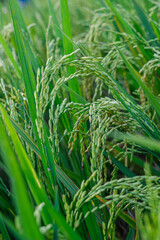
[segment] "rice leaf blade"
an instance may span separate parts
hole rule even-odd
[[[122,58],[132,75],[134,79],[142,88],[146,94],[149,100],[159,116],[160,116],[160,107],[159,103],[156,98],[142,81],[140,76],[129,62],[125,57],[121,51],[119,50],[118,50]]]
[[[136,176],[133,172],[122,163],[117,160],[117,159],[112,156],[111,155],[111,160],[113,164],[115,164],[118,169],[126,176],[128,177],[132,177]],[[104,155],[108,158],[108,156],[107,152],[104,151]]]
[[[57,225],[62,231],[68,239],[72,240],[76,239],[80,240],[81,239],[79,235],[75,232],[73,230],[66,222],[64,218],[58,213],[52,205],[45,192],[37,176],[35,171],[32,166],[30,160],[29,160],[25,151],[9,119],[9,118],[6,113],[4,108],[0,104],[0,110],[2,114],[4,121],[12,140],[21,165],[23,171],[25,175],[27,181],[30,187],[30,189],[37,203],[37,205],[41,204],[42,202],[46,203],[42,211],[42,216],[44,220],[44,221],[47,225],[53,222],[54,220]],[[23,190],[25,191],[25,187]],[[38,238],[34,238],[36,239],[38,240]],[[25,207],[22,208],[25,209]]]
[[[20,25],[21,29],[23,29],[24,36],[24,40],[27,51],[31,61],[31,64],[35,74],[36,74],[37,70],[40,66],[40,64],[37,57],[35,56],[35,52],[33,44],[27,29],[23,16],[21,12],[21,10],[19,4],[17,0],[12,0],[14,5],[17,18]]]
[[[78,190],[78,188],[73,182],[64,172],[55,162],[55,166],[57,177],[65,186],[72,195],[73,197]],[[38,148],[31,137],[12,119],[10,117],[10,120],[12,124],[17,132],[24,140],[37,155],[40,159],[41,158],[39,149]]]
[[[13,65],[15,70],[16,70],[18,77],[22,78],[22,74],[18,64],[17,63],[14,58],[11,51],[10,50],[5,41],[1,33],[0,34],[0,42],[2,45],[6,54],[10,60]]]
[[[146,15],[146,14],[143,9],[137,1],[138,0],[132,0],[134,4],[135,8],[137,12],[138,17],[140,18],[141,22],[145,28],[147,33],[148,33],[148,40],[153,39],[156,39],[156,37],[152,28],[152,26],[148,20],[147,16]],[[154,43],[157,47],[159,45],[157,41],[155,40]],[[151,44],[153,44],[152,42]]]
[[[48,4],[50,12],[51,15],[54,23],[54,27],[53,25],[54,29],[54,30],[56,34],[56,36],[60,39],[61,43],[63,41],[63,37],[61,31],[60,32],[60,27],[56,14],[52,4],[51,0],[48,0]],[[62,48],[61,50],[63,50]]]
[[[68,1],[66,0],[62,0],[60,1],[61,5],[61,9],[62,23],[63,37],[64,50],[64,54],[67,55],[73,52],[74,50],[72,42],[65,36],[68,36],[72,41],[72,36],[70,20],[70,16],[68,6]],[[78,94],[81,95],[80,93],[80,89],[79,85],[78,80],[76,77],[68,82],[69,87],[73,90]],[[75,73],[75,68],[71,66],[68,66],[67,68],[67,72],[68,76],[71,74]],[[75,97],[71,95],[71,100],[72,100],[76,102],[76,98]],[[71,55],[70,58],[70,60],[74,60],[74,55]]]
[[[34,93],[36,89],[36,85],[32,68],[24,41],[23,39],[22,32],[19,25],[18,19],[16,15],[15,7],[13,3],[13,0],[9,0],[10,7],[11,11],[12,17],[15,33],[16,41],[22,70],[25,86],[27,98],[28,100],[29,108],[32,121],[33,128],[36,138],[39,148],[42,159],[45,172],[48,177],[48,179],[50,179],[47,166],[47,160],[44,154],[38,132],[36,124],[37,115],[36,112],[36,106],[35,102]]]
[[[0,124],[1,134],[0,143],[1,151],[5,160],[6,161],[9,168],[10,169],[11,179],[13,178],[12,183],[12,187],[14,187],[14,189],[16,196],[16,201],[17,207],[19,211],[20,216],[22,225],[26,235],[26,237],[30,238],[39,239],[41,240],[44,239],[40,233],[34,217],[33,214],[33,209],[30,203],[30,201],[27,195],[26,190],[25,182],[24,181],[23,176],[20,169],[19,164],[13,151],[6,132],[1,118],[0,120]],[[10,153],[8,158],[8,152]],[[24,215],[24,209],[26,210]]]

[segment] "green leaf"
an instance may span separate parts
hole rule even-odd
[[[64,50],[64,54],[67,55],[73,52],[74,50],[73,45],[71,40],[70,42],[70,38],[72,41],[72,36],[70,20],[70,16],[68,6],[68,1],[66,0],[61,0],[61,11],[62,23],[63,37]],[[79,85],[78,80],[76,77],[68,82],[69,87],[78,94],[81,95],[80,93],[80,89]],[[71,66],[68,66],[67,69],[68,76],[71,74],[75,73],[75,68]],[[76,102],[76,97],[75,97],[71,95],[71,97],[70,95],[72,101]],[[70,60],[74,60],[74,55],[71,55],[70,58]]]
[[[112,156],[110,156],[112,163],[115,164],[115,165],[124,175],[128,177],[132,177],[136,176],[133,172],[122,163]],[[107,152],[104,151],[104,155],[108,158],[108,156]]]
[[[8,219],[0,213],[0,224],[5,224],[15,238],[15,239],[22,240],[22,239],[25,240],[31,240],[27,238],[24,234],[20,233],[19,232],[13,224],[10,219]],[[10,240],[6,238],[5,240]]]
[[[20,27],[15,8],[13,0],[10,0],[9,1],[11,11],[14,28],[16,41],[19,55],[21,65],[24,81],[26,93],[28,101],[31,118],[34,132],[35,134],[38,145],[42,159],[42,161],[47,178],[50,179],[49,172],[48,174],[47,160],[45,155],[44,154],[42,147],[41,141],[39,137],[36,125],[37,114],[36,113],[36,106],[35,102],[34,93],[36,89],[36,86],[33,72],[29,57],[27,51]],[[14,0],[15,1],[16,3],[16,0]]]
[[[12,2],[14,6],[17,18],[23,33],[25,46],[26,46],[27,52],[29,56],[31,63],[32,66],[35,74],[37,73],[37,70],[40,66],[39,62],[36,56],[33,44],[27,29],[25,22],[23,18],[19,4],[17,0],[12,0]]]
[[[73,182],[64,172],[57,164],[55,164],[55,168],[57,177],[59,181],[61,181],[71,194],[73,197],[75,194],[78,190],[79,189]],[[39,151],[38,149],[31,138],[25,133],[23,129],[22,129],[12,120],[13,123],[17,131],[24,139],[35,152],[39,155]],[[99,236],[100,238],[100,233],[98,229],[97,221],[95,220],[95,216],[91,215],[86,219],[87,227],[89,227],[90,231],[93,223],[96,229],[96,233],[95,236]],[[86,212],[86,208],[84,208],[83,211],[84,215]],[[93,234],[91,233],[90,233],[91,235]],[[32,181],[33,183],[33,180]]]
[[[114,17],[116,24],[118,28],[121,33],[127,33],[127,35],[137,40],[138,44],[138,46],[136,50],[133,47],[125,36],[124,37],[125,40],[127,41],[129,48],[131,51],[133,55],[136,59],[137,63],[142,67],[143,66],[142,61],[136,58],[137,56],[137,51],[141,51],[143,54],[143,61],[145,61],[144,55],[147,59],[149,58],[148,53],[141,45],[142,37],[137,34],[137,33],[129,24],[122,15],[118,12],[113,3],[109,0],[104,0],[110,8],[113,13],[114,13]]]
[[[122,58],[132,75],[134,79],[144,91],[150,102],[156,111],[159,116],[160,116],[160,104],[156,98],[147,87],[141,79],[140,75],[133,67],[125,57],[122,52],[118,49],[119,52]]]
[[[2,45],[6,54],[10,60],[13,65],[16,72],[18,76],[18,77],[22,78],[22,74],[18,64],[17,63],[14,58],[11,51],[10,50],[5,41],[1,33],[0,34],[0,42]]]
[[[65,173],[55,162],[55,166],[57,178],[60,180],[72,195],[73,197],[78,190],[78,188],[73,182]],[[14,120],[10,118],[10,120],[12,123],[12,124],[17,132],[30,147],[37,155],[41,159],[40,152],[37,146],[31,137],[17,124]]]
[[[144,169],[145,167],[145,162],[139,158],[134,155],[133,156],[129,155],[128,158],[132,160],[130,161],[133,161],[135,164]],[[155,169],[152,167],[150,169],[152,174],[155,175],[160,176],[160,172]],[[124,153],[125,151],[125,150],[120,148],[120,147],[117,146],[115,149],[119,152]]]
[[[99,223],[95,220],[95,216],[92,212],[92,214],[89,214],[89,215],[86,219],[85,221],[88,229],[89,230],[89,234],[92,240],[102,239],[102,238],[98,224]],[[93,208],[91,203],[86,203],[85,205],[84,203],[83,210],[84,215],[89,211],[93,210],[91,209]],[[93,230],[94,228],[94,232]]]
[[[20,215],[21,223],[25,234],[28,238],[37,240],[40,239],[44,239],[40,233],[34,217],[33,214],[33,209],[26,191],[26,187],[25,183],[19,164],[18,159],[17,161],[16,156],[12,149],[9,138],[3,124],[2,119],[0,119],[0,129],[1,133],[0,144],[1,151],[3,158],[8,166],[8,167],[10,171],[10,175],[12,182],[12,187],[14,190],[16,198],[16,203],[18,211]]]
[[[119,133],[115,133],[115,138],[122,139],[124,139],[130,142],[135,143],[142,146],[147,147],[147,148],[157,152],[160,153],[160,141],[157,141],[157,140],[146,137],[141,136],[139,135],[123,134]]]
[[[88,103],[82,96],[78,94],[74,91],[72,90],[74,89],[72,89],[65,84],[62,85],[62,86],[65,90],[69,92],[70,94],[71,95],[77,99],[79,103],[85,104]]]
[[[57,18],[53,5],[52,6],[51,0],[48,0],[48,4],[50,13],[52,17],[53,23],[54,21],[54,25],[53,27],[57,37],[59,38],[62,43],[63,40],[62,32],[60,30],[60,25]],[[61,51],[62,49],[62,54],[63,52],[63,46],[60,47],[62,47]]]
[[[152,28],[152,26],[148,20],[147,16],[146,15],[146,14],[143,9],[136,0],[132,0],[134,4],[137,14],[141,21],[141,22],[145,29],[148,35],[148,40],[154,39],[157,38],[156,37]],[[155,44],[157,45],[155,46],[159,46],[158,42],[155,39],[154,43]],[[153,45],[152,41],[150,44]]]
[[[29,103],[30,111],[33,122],[35,121],[36,117],[35,107],[34,109],[33,107],[35,106],[34,93],[34,92],[36,88],[35,81],[32,69],[30,62],[25,45],[22,34],[19,24],[16,14],[15,8],[13,2],[13,0],[9,0],[12,17],[13,23],[14,24],[15,36],[18,50],[21,66],[24,80],[26,91],[27,97],[29,101]]]
[[[135,235],[135,231],[132,227],[131,229],[130,227],[129,232],[127,236],[126,240],[133,240]]]
[[[10,240],[10,238],[6,227],[4,223],[5,222],[0,220],[0,230],[2,234],[2,236],[3,236],[5,240]]]
[[[104,0],[110,8],[117,18],[118,20],[121,24],[123,28],[126,32],[132,36],[135,36],[135,33],[130,26],[118,12],[110,0]]]
[[[54,187],[56,184],[56,174],[55,165],[52,153],[52,150],[51,150],[48,138],[47,131],[47,125],[46,127],[45,122],[43,119],[44,138],[45,140],[45,148],[48,161],[51,172],[51,174],[53,181]]]
[[[28,157],[18,137],[14,128],[11,123],[7,114],[1,104],[0,105],[0,110],[3,117],[4,121],[12,140],[17,155],[24,174],[31,191],[32,194],[37,204],[38,205],[44,202],[45,205],[41,213],[42,213],[42,217],[46,225],[53,223],[55,220],[55,222],[61,231],[63,232],[67,239],[73,240],[76,239],[80,240],[81,239],[77,233],[73,231],[73,229],[68,225],[63,217],[55,209],[52,205],[41,184],[37,177],[36,173],[31,164],[31,162]]]

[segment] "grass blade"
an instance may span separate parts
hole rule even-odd
[[[82,96],[78,94],[74,91],[72,90],[74,89],[72,89],[65,84],[64,84],[61,86],[71,94],[69,95],[71,95],[77,99],[79,103],[85,104],[88,103]]]
[[[37,114],[36,113],[36,106],[35,102],[34,93],[36,89],[36,86],[33,72],[32,68],[27,51],[24,40],[22,34],[19,24],[15,9],[15,7],[13,3],[13,0],[9,0],[12,17],[15,33],[15,35],[18,51],[21,65],[24,81],[29,107],[31,117],[33,128],[36,138],[40,152],[42,159],[43,164],[45,172],[48,177],[48,179],[50,179],[49,172],[48,174],[47,160],[45,156],[42,148],[41,141],[40,141],[36,125]]]
[[[112,156],[110,156],[112,163],[115,164],[115,165],[124,175],[128,177],[132,177],[136,176],[133,172],[122,163]],[[107,152],[104,151],[104,155],[108,158],[108,156]]]
[[[132,36],[135,36],[135,33],[127,22],[125,21],[114,7],[114,6],[110,0],[104,0],[110,8],[117,18],[119,22],[120,22],[123,28],[126,32]]]
[[[132,156],[132,158],[130,156],[129,159],[132,159],[133,162],[137,165],[143,169],[145,168],[145,162],[141,159],[135,156]],[[153,175],[160,176],[160,172],[155,169],[156,168],[150,167],[151,172]],[[124,150],[119,147],[116,147],[116,150],[120,152],[124,152]]]
[[[2,119],[0,119],[0,128],[1,132],[0,145],[2,155],[10,170],[10,174],[12,181],[12,186],[14,189],[16,197],[16,204],[20,215],[21,221],[22,226],[27,237],[31,239],[33,238],[36,240],[40,239],[40,240],[44,239],[40,233],[34,217],[33,214],[33,209],[30,203],[30,201],[26,191],[25,180],[24,182],[23,176],[21,172],[19,164],[13,151],[9,140],[3,124]],[[8,153],[9,151],[9,155],[8,157]],[[24,210],[25,208],[25,212],[24,214]]]
[[[57,178],[61,181],[71,194],[73,197],[75,194],[78,190],[78,188],[73,182],[65,173],[55,162],[55,166]],[[11,122],[17,132],[24,140],[29,146],[37,155],[40,159],[41,158],[39,149],[38,148],[31,137],[19,126],[18,125],[13,119],[10,119]]]
[[[147,16],[146,15],[146,14],[143,9],[136,0],[132,0],[134,4],[137,14],[140,19],[142,24],[145,28],[148,36],[148,40],[153,39],[156,39],[156,37],[152,28],[152,26],[148,20]],[[155,44],[157,45],[155,46],[159,46],[158,42],[155,40],[154,43]],[[150,44],[152,44],[151,42]]]
[[[55,165],[52,153],[52,150],[51,150],[48,138],[47,131],[47,125],[46,127],[45,122],[43,119],[44,138],[45,140],[45,148],[48,161],[51,172],[51,176],[52,176],[54,186],[55,188],[56,182],[56,174]]]
[[[28,158],[26,153],[17,135],[15,130],[10,121],[8,116],[5,111],[3,107],[0,104],[0,110],[1,112],[9,133],[13,142],[15,149],[16,152],[18,157],[23,171],[31,191],[34,198],[37,204],[38,205],[42,203],[42,202],[46,203],[42,211],[42,216],[44,221],[46,225],[50,224],[54,221],[68,239],[72,240],[76,239],[80,240],[81,239],[77,233],[73,231],[73,229],[68,225],[63,217],[55,210],[47,196],[41,184],[38,179],[29,159]]]
[[[98,222],[94,219],[96,219],[95,215],[93,213],[91,214],[87,217],[85,221],[91,237],[91,239],[95,240],[98,239],[102,239],[102,238],[98,224]],[[93,210],[92,209],[92,204],[90,203],[86,203],[83,207],[83,211],[84,215],[89,211]],[[94,232],[93,230],[94,228]]]
[[[25,22],[23,18],[19,4],[17,0],[12,0],[13,4],[15,8],[16,15],[19,23],[21,27],[22,30],[23,28],[24,38],[25,45],[27,49],[27,50],[31,63],[32,66],[35,74],[37,73],[37,70],[40,66],[39,62],[36,56],[35,55],[34,48],[32,42],[32,41],[28,32]]]
[[[8,219],[1,214],[0,215],[0,222],[1,224],[5,224],[12,234],[16,239],[20,240],[24,239],[22,240],[30,240],[25,236],[23,235],[25,234],[20,234],[18,231],[9,219]],[[4,240],[8,240],[7,238]]]
[[[10,240],[10,238],[8,232],[4,223],[4,221],[0,221],[0,230],[2,234],[5,239],[6,240]]]
[[[123,134],[118,133],[120,134],[115,134],[115,138],[122,139],[124,139],[130,142],[136,143],[137,144],[141,146],[147,147],[147,148],[157,152],[160,153],[160,141],[157,141],[157,140],[146,137],[144,137],[139,135]]]
[[[51,0],[48,0],[48,4],[50,13],[52,17],[52,19],[54,23],[53,27],[57,37],[60,39],[61,43],[61,50],[63,54],[63,48],[62,43],[63,39],[62,32],[60,30],[60,25],[57,18],[55,11],[51,2]]]
[[[0,32],[0,43],[1,43],[6,54],[10,60],[13,65],[15,70],[16,70],[18,77],[22,78],[22,74],[18,64],[17,63],[13,57],[12,53],[6,43],[4,39],[3,38],[2,34]]]
[[[140,75],[137,72],[125,57],[122,52],[118,49],[119,52],[122,58],[132,75],[134,79],[144,91],[150,102],[156,111],[159,116],[160,116],[160,105],[156,98],[146,86],[141,79]]]
[[[61,7],[62,25],[62,29],[64,33],[63,35],[64,53],[66,55],[67,55],[73,52],[74,50],[72,42],[65,36],[68,36],[72,41],[72,36],[70,20],[70,16],[68,6],[68,1],[66,0],[61,0]],[[73,90],[78,94],[81,95],[80,93],[80,89],[79,85],[78,80],[76,77],[68,82],[69,87]],[[67,66],[67,71],[68,75],[73,74],[75,71],[74,67]],[[76,101],[76,99],[74,96],[70,96],[71,98],[71,100]],[[72,60],[74,60],[74,55],[71,55],[70,58]]]
[[[61,169],[56,163],[55,166],[57,177],[64,185],[69,191],[72,195],[73,197],[75,194],[78,190],[78,188],[73,182]],[[15,127],[18,131],[18,132],[25,140],[34,150],[35,152],[39,152],[38,148],[36,146],[31,139],[21,128],[18,128],[17,124],[13,122],[13,123]],[[95,228],[97,228],[97,232],[96,233],[93,237],[94,240],[96,235],[97,236],[100,237],[100,232],[99,232],[97,223],[95,219],[95,216],[91,215],[90,214],[86,220],[87,227],[91,230],[94,223]],[[87,211],[87,209],[86,207],[83,210],[84,215]],[[89,208],[92,208],[90,207],[92,206],[88,205]]]

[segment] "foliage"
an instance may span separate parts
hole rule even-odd
[[[159,239],[159,231],[160,175],[159,169],[160,150],[159,146],[160,136],[160,100],[159,96],[160,84],[160,42],[159,1],[145,0],[139,2],[135,0],[123,1],[99,0],[77,1],[79,0],[42,1],[32,0],[21,8],[16,0],[0,3],[0,39],[0,152],[0,169],[1,173],[0,184],[0,239],[38,239],[112,239],[140,239],[144,240]]]

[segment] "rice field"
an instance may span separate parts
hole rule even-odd
[[[0,2],[0,240],[65,240],[160,240],[160,234],[160,83],[160,4],[158,0],[86,0],[50,0],[46,1],[31,0],[25,1],[9,0]]]

